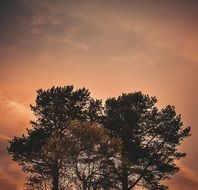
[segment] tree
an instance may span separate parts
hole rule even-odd
[[[81,123],[76,122],[69,127],[71,138],[70,136],[71,143],[71,151],[70,149],[68,157],[70,164],[69,176],[68,177],[75,185],[75,189],[86,190],[106,189],[106,190],[110,187],[109,183],[111,179],[111,170],[108,169],[112,164],[108,161],[117,153],[118,143],[115,139],[109,137],[106,130],[101,126],[97,124]]]
[[[175,161],[185,156],[185,153],[179,152],[178,147],[183,140],[190,135],[190,127],[185,128],[181,120],[181,116],[176,114],[175,108],[169,105],[159,111],[155,106],[157,99],[154,97],[150,97],[139,92],[134,92],[136,93],[123,94],[117,98],[111,98],[107,99],[105,107],[105,115],[102,121],[104,126],[108,131],[111,136],[120,140],[120,152],[119,152],[112,171],[117,178],[117,189],[128,190],[132,189],[136,186],[143,186],[148,189],[166,189],[167,187],[161,184],[162,181],[168,179],[180,169],[175,165]]]
[[[8,148],[9,153],[18,164],[22,166],[23,170],[28,173],[28,184],[31,190],[42,189],[63,190],[72,188],[86,190],[108,190],[112,189],[129,190],[133,189],[137,186],[142,186],[147,189],[158,190],[162,190],[168,188],[161,183],[165,180],[168,179],[180,169],[175,165],[175,161],[185,156],[185,153],[178,151],[178,147],[183,140],[190,135],[190,127],[184,127],[180,115],[177,115],[174,107],[169,105],[159,110],[155,105],[158,100],[154,97],[150,97],[139,92],[123,94],[117,98],[107,98],[104,110],[101,101],[92,99],[88,90],[84,88],[80,89],[74,91],[73,86],[68,86],[64,87],[53,87],[47,90],[37,90],[36,106],[31,105],[31,109],[35,115],[35,121],[31,121],[32,128],[27,130],[27,134],[20,137],[14,137]]]
[[[27,135],[22,135],[22,137],[15,137],[10,143],[8,150],[9,153],[18,164],[22,166],[23,170],[29,174],[29,185],[43,186],[45,181],[53,190],[57,190],[61,189],[60,185],[64,174],[65,164],[67,155],[65,153],[69,145],[67,139],[68,131],[68,127],[71,121],[76,120],[83,122],[96,122],[100,118],[101,110],[101,101],[90,98],[90,92],[85,88],[74,90],[73,86],[67,86],[63,87],[53,87],[47,90],[43,90],[41,89],[37,91],[36,104],[35,106],[30,106],[35,116],[35,121],[31,121],[32,129],[27,130]]]

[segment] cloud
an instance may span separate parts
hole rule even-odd
[[[87,50],[91,49],[90,48],[88,45],[81,43],[77,43],[69,39],[65,38],[64,40],[63,38],[63,43],[71,45],[80,49]]]
[[[83,62],[97,62],[105,61],[110,63],[115,62],[126,64],[139,63],[151,65],[161,65],[165,62],[175,63],[174,58],[183,57],[197,61],[198,57],[196,55],[197,49],[193,43],[193,39],[190,43],[185,40],[192,34],[197,34],[195,27],[188,33],[185,29],[181,15],[186,11],[195,13],[192,5],[182,2],[179,7],[174,3],[165,3],[162,1],[155,1],[151,4],[146,1],[140,3],[137,1],[108,1],[82,1],[41,1],[34,1],[30,0],[26,1],[18,0],[11,1],[13,2],[4,1],[2,8],[2,19],[0,22],[2,32],[0,32],[0,41],[3,47],[0,47],[0,52],[2,49],[2,55],[11,54],[23,52],[32,57],[37,57],[44,52],[46,56],[54,55],[54,57],[60,57],[60,53],[63,59],[68,59],[72,54],[81,60],[87,59]],[[189,19],[193,18],[192,14],[185,16]],[[176,35],[179,31],[182,35]],[[25,64],[31,64],[28,60]],[[172,5],[176,9],[171,9]],[[167,19],[170,15],[172,19]]]
[[[188,166],[181,162],[179,162],[178,165],[180,167],[180,171],[167,183],[170,188],[170,190],[180,189],[181,190],[185,190],[187,189],[192,190],[196,190],[198,187],[198,173],[192,169],[188,167]]]
[[[198,186],[198,173],[195,171],[194,171],[186,166],[184,165],[181,166],[182,175],[186,178],[188,178],[188,179],[196,184],[197,184],[197,188]]]
[[[8,141],[4,139],[0,139],[0,186],[2,189],[3,190],[20,190],[22,189],[25,177],[24,173],[21,170],[21,169],[17,164],[12,161],[10,155],[9,157],[7,151]]]
[[[10,177],[5,175],[1,173],[0,174],[0,185],[2,189],[11,190],[17,190],[18,188],[15,183],[8,178]]]
[[[181,0],[170,1],[156,0],[151,1],[125,0],[87,0],[83,1],[79,0],[74,1],[66,0],[17,0],[7,1],[0,0],[0,72],[1,76],[0,85],[0,139],[4,148],[0,150],[4,156],[3,163],[14,169],[6,154],[4,142],[16,135],[20,135],[25,132],[25,128],[30,127],[29,121],[32,117],[28,104],[32,102],[35,95],[35,90],[39,88],[47,88],[53,85],[73,84],[79,87],[84,86],[89,87],[96,98],[105,98],[109,96],[115,96],[123,92],[142,90],[147,93],[158,96],[160,105],[173,104],[182,115],[185,123],[193,127],[193,134],[188,143],[183,149],[188,151],[187,159],[193,171],[197,169],[197,152],[191,144],[197,143],[197,131],[196,104],[198,92],[197,87],[198,80],[197,75],[198,70],[197,23],[198,14],[197,9],[198,3],[194,0],[185,1]],[[193,180],[195,175],[187,169],[178,174],[174,185],[179,185],[184,181],[195,186],[197,182]]]
[[[4,96],[2,90],[0,93],[0,139],[2,139],[7,140],[7,139],[12,137],[17,134],[24,132],[25,132],[25,130],[28,126],[30,119],[34,118],[33,117],[32,113],[31,113],[29,108],[21,102],[17,102],[16,100],[8,98],[5,96]]]

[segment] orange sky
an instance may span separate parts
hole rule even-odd
[[[36,89],[62,85],[73,84],[76,88],[84,86],[90,90],[95,98],[104,99],[111,96],[117,96],[123,92],[140,91],[157,96],[159,108],[168,104],[175,105],[177,112],[181,113],[185,126],[192,126],[192,135],[180,148],[187,153],[187,157],[180,162],[181,170],[170,182],[170,190],[198,190],[198,172],[196,144],[198,143],[197,115],[198,81],[198,21],[198,2],[194,0],[166,0],[141,0],[87,0],[83,1],[63,0],[14,0],[12,1],[0,1],[0,131],[0,189],[5,190],[21,190],[24,177],[20,170],[7,154],[6,148],[8,139],[16,135],[21,135],[29,125],[32,115],[29,108],[29,103],[34,103]]]

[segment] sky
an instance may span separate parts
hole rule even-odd
[[[93,97],[104,100],[109,97],[117,96],[124,92],[130,92],[139,91],[157,97],[159,109],[169,104],[174,105],[178,114],[181,114],[185,126],[192,126],[192,136],[182,144],[180,149],[187,153],[187,157],[181,160],[178,164],[182,170],[168,182],[171,190],[198,190],[198,152],[196,148],[198,141],[197,117],[198,79],[198,1],[192,0],[83,0],[0,0],[0,190],[22,190],[25,176],[21,171],[21,168],[13,162],[7,152],[8,141],[15,136],[21,136],[30,126],[29,121],[33,118],[29,105],[34,103],[36,96],[36,90],[41,88],[46,89],[53,86],[73,85],[77,88],[86,87],[91,91]]]

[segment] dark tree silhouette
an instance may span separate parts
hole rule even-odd
[[[190,135],[190,127],[184,127],[180,115],[177,115],[174,107],[169,105],[159,111],[155,105],[157,101],[155,97],[150,97],[139,92],[123,94],[117,98],[111,98],[107,99],[104,109],[101,101],[92,99],[88,90],[84,88],[76,90],[71,86],[53,87],[47,90],[37,90],[36,105],[30,107],[35,116],[35,120],[31,122],[32,128],[27,130],[27,134],[20,137],[14,137],[8,148],[9,153],[18,164],[22,166],[23,170],[28,173],[27,183],[29,190],[49,189],[56,190],[74,189],[91,190],[108,190],[112,189],[129,190],[133,189],[137,186],[142,186],[147,189],[156,190],[162,190],[168,188],[161,183],[165,180],[168,179],[180,169],[175,165],[175,161],[185,156],[185,153],[178,151],[178,147],[183,140]]]
[[[8,148],[8,152],[12,155],[14,160],[20,165],[22,166],[23,170],[29,174],[28,180],[28,184],[31,185],[43,186],[45,181],[53,190],[61,190],[60,183],[64,174],[65,165],[67,157],[65,153],[68,147],[69,147],[67,139],[68,131],[67,129],[70,122],[74,120],[90,122],[94,122],[97,121],[101,113],[101,101],[92,99],[88,90],[84,88],[80,89],[74,91],[73,86],[66,86],[64,87],[53,87],[47,90],[43,90],[41,89],[37,91],[36,103],[35,107],[31,105],[31,109],[35,116],[35,121],[31,121],[32,129],[27,131],[27,135],[23,135],[22,137],[16,137],[10,142],[10,146]]]
[[[116,176],[118,189],[127,190],[133,189],[136,186],[142,186],[148,189],[154,190],[155,189],[166,189],[167,187],[161,184],[161,181],[168,179],[176,172],[179,170],[174,161],[179,159],[185,156],[185,153],[182,153],[177,150],[178,145],[180,145],[181,141],[190,135],[190,127],[186,128],[182,124],[180,115],[176,115],[175,108],[169,105],[159,111],[155,106],[157,101],[155,97],[150,97],[139,92],[134,93],[123,94],[117,98],[110,98],[106,101],[105,110],[105,115],[103,121],[104,127],[108,129],[109,133],[112,137],[117,137],[120,141],[120,151],[117,156],[112,172]]]

